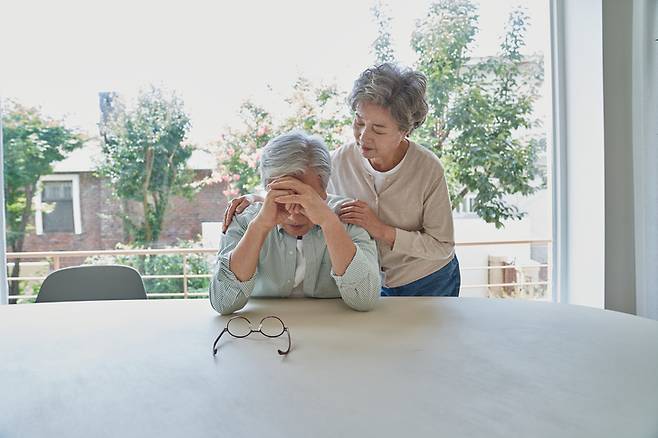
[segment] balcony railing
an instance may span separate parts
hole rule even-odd
[[[63,265],[62,259],[117,256],[144,256],[177,255],[182,257],[182,269],[180,273],[174,274],[158,274],[142,275],[143,280],[182,280],[182,290],[165,292],[147,293],[147,298],[199,298],[208,296],[208,292],[190,291],[189,280],[202,278],[211,279],[211,273],[191,273],[189,267],[189,256],[205,255],[209,258],[218,251],[213,248],[166,248],[164,249],[134,249],[78,251],[48,251],[7,253],[7,261],[9,265],[14,260],[19,259],[42,260],[48,263],[49,271],[60,269]],[[527,269],[545,269],[548,274],[545,281],[526,281],[521,274],[521,281],[507,282],[483,282],[469,283],[462,281],[461,289],[487,288],[489,290],[502,290],[511,291],[533,287],[546,287],[545,299],[553,299],[552,295],[550,277],[551,267],[550,257],[551,253],[551,240],[509,240],[507,241],[482,241],[460,242],[456,243],[458,254],[460,248],[467,248],[487,246],[516,245],[547,245],[548,263],[528,265],[482,266],[466,266],[461,262],[462,279],[468,272],[479,271],[492,272],[499,269],[501,273],[514,271],[512,277],[518,277],[517,273],[522,272]],[[32,282],[42,282],[47,275],[28,276],[7,277],[9,282],[27,281]],[[32,300],[36,298],[35,294],[9,295],[9,300]]]

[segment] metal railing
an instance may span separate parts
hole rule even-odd
[[[182,291],[147,293],[148,298],[186,298],[208,297],[208,292],[195,292],[189,290],[189,279],[211,278],[211,274],[191,273],[189,269],[189,255],[214,255],[218,251],[213,248],[165,248],[159,249],[93,250],[77,251],[40,251],[7,253],[7,260],[8,264],[17,259],[30,259],[47,260],[53,271],[62,268],[62,259],[73,258],[85,258],[97,256],[141,256],[180,255],[182,259],[182,272],[178,274],[156,274],[142,275],[143,280],[182,280]],[[480,241],[457,242],[456,247],[465,247],[544,244],[548,245],[549,262],[545,264],[494,266],[461,266],[462,273],[477,270],[501,270],[512,269],[517,270],[527,268],[546,268],[549,273],[551,268],[550,257],[550,250],[551,240],[542,239],[536,240]],[[550,297],[551,281],[542,281],[502,283],[462,284],[462,289],[503,287],[508,288],[532,286],[545,286]],[[26,276],[8,277],[9,282],[25,281],[40,282],[45,279],[46,275],[39,276]],[[28,300],[37,298],[35,293],[26,295],[8,295],[10,300],[17,299]]]

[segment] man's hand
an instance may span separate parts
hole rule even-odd
[[[275,202],[279,204],[284,204],[286,211],[295,211],[300,213],[307,217],[311,222],[322,227],[337,216],[332,211],[328,206],[325,200],[321,198],[317,191],[310,186],[292,177],[283,177],[269,184],[268,187],[274,191],[286,191],[290,193],[284,196],[276,197]]]
[[[272,228],[286,217],[287,213],[284,209],[279,208],[275,200],[278,197],[289,194],[289,191],[272,190],[267,193],[263,206],[258,214],[248,225],[246,231],[232,252],[229,261],[229,268],[238,280],[242,282],[246,281],[254,275],[257,265],[260,252],[263,244]]]
[[[264,200],[263,206],[252,222],[256,226],[269,232],[269,230],[278,224],[283,223],[288,214],[286,210],[279,207],[278,199],[291,193],[289,190],[282,190],[271,189],[268,192]]]

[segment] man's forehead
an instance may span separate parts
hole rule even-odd
[[[303,174],[286,174],[276,177],[277,179],[289,177],[289,178],[293,178],[301,181]]]
[[[270,179],[269,183],[285,178],[292,178],[302,182],[302,175],[298,174],[282,174],[284,175],[272,176]]]
[[[293,178],[303,182],[312,180],[320,176],[311,168],[307,168],[302,172],[297,172],[290,174],[284,174],[272,177],[273,181],[287,177]]]

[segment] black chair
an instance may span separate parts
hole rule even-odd
[[[36,303],[50,302],[73,301],[118,300],[147,299],[143,281],[138,271],[131,267],[120,265],[83,265],[60,269],[49,274],[43,282],[36,299]]]

